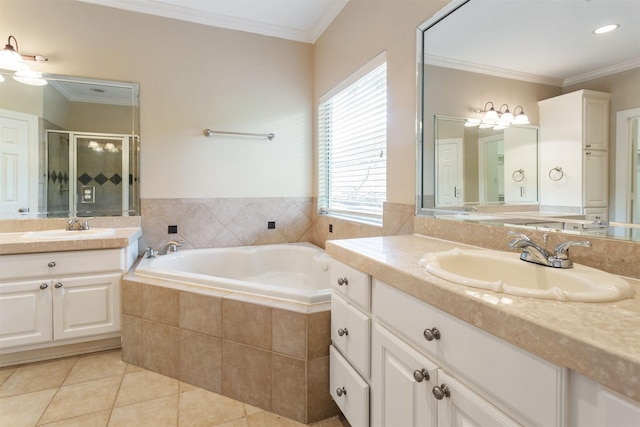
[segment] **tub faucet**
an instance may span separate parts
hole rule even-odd
[[[179,247],[182,247],[184,241],[169,241],[158,250],[157,255],[165,255],[170,252],[177,252]]]
[[[520,257],[521,260],[555,268],[570,268],[574,265],[568,254],[568,249],[572,246],[584,246],[591,247],[590,241],[569,241],[558,244],[554,249],[553,254],[545,249],[548,237],[548,233],[543,235],[545,247],[542,247],[525,235],[514,231],[509,231],[509,234],[517,237],[508,244],[509,249],[522,250]]]

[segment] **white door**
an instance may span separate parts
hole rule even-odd
[[[462,185],[463,181],[463,173],[461,149],[462,139],[448,139],[446,140],[438,140],[437,145],[437,155],[436,159],[437,167],[437,184],[436,205],[437,207],[462,205],[463,197]]]
[[[122,274],[118,273],[100,275],[71,278],[53,279],[53,306],[54,340],[74,338],[120,331],[120,285]]]
[[[438,403],[437,409],[438,413],[438,419],[437,423],[438,427],[448,427],[455,426],[459,427],[506,426],[521,426],[519,424],[471,390],[463,384],[447,374],[446,372],[439,370],[438,379],[440,383],[439,388],[448,392]]]
[[[37,212],[37,189],[38,185],[37,168],[37,120],[36,116],[5,110],[0,110],[0,214],[4,217],[13,216],[31,211]]]
[[[0,349],[52,341],[51,292],[51,280],[39,280],[5,283],[0,284]]]
[[[432,362],[400,340],[383,327],[376,325],[374,329],[373,339],[372,406],[372,426],[377,427],[411,426],[430,427],[436,425],[436,400],[432,395],[432,389],[437,383],[437,366]]]

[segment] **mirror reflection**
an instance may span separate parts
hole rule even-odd
[[[417,206],[419,214],[434,215],[443,210],[491,212],[491,215],[474,215],[476,220],[490,219],[495,224],[536,224],[531,218],[543,218],[548,227],[576,232],[597,228],[600,234],[625,238],[640,231],[638,209],[638,137],[632,126],[640,115],[640,3],[616,0],[583,2],[565,1],[554,2],[493,0],[459,0],[452,3],[418,28],[419,43],[424,49],[418,53],[419,90],[421,131],[418,170]],[[590,107],[559,111],[559,126],[543,116],[541,102],[580,93],[584,90],[607,95],[609,101],[596,107],[604,118],[596,127],[586,120],[582,122],[591,133],[604,136],[592,146],[583,138],[569,153],[557,150],[558,144],[545,137],[552,127],[563,127],[570,119],[574,128],[579,127],[576,115],[586,115]],[[525,111],[530,123],[529,130],[538,129],[536,151],[517,155],[519,161],[536,161],[535,165],[520,166],[510,165],[505,143],[507,134],[521,126],[512,126],[504,131],[463,128],[465,122],[479,123],[487,112],[492,105],[499,113]],[[611,20],[621,25],[613,33],[598,35],[593,30],[604,20]],[[586,163],[597,164],[598,174],[577,174]],[[563,173],[563,177],[553,182],[554,200],[549,202],[550,187],[547,182]],[[521,171],[525,172],[527,186],[516,185]],[[559,202],[577,198],[581,201],[566,207]],[[467,219],[472,215],[457,215]]]
[[[3,160],[0,170],[1,189],[0,218],[35,218],[81,216],[115,216],[139,214],[139,113],[137,84],[57,75],[45,76],[46,85],[34,86],[18,82],[8,73],[0,84],[1,153]]]

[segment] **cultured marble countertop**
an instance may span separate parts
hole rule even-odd
[[[456,284],[434,277],[417,264],[426,253],[471,246],[418,235],[408,235],[327,241],[326,252],[333,257],[419,299],[551,362],[577,372],[640,403],[640,280],[625,278],[635,287],[635,297],[612,303],[585,303],[554,301],[519,297]]]
[[[115,228],[113,235],[60,240],[46,239],[40,240],[30,238],[26,240],[24,232],[8,233],[0,233],[0,255],[34,253],[68,251],[123,248],[127,247],[141,237],[142,233],[140,227],[132,227],[130,228]]]

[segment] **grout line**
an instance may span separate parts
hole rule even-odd
[[[78,360],[78,356],[73,356],[74,360],[73,364],[72,364],[67,373],[62,380],[56,390],[51,399],[42,413],[36,422],[35,426],[39,425],[42,418],[49,408],[62,387],[64,383],[75,366]],[[61,359],[59,360],[63,360],[65,359]]]

